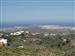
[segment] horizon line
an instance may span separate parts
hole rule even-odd
[[[75,2],[75,1],[3,1],[1,0],[0,2]]]

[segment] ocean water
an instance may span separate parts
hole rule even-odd
[[[75,27],[75,24],[73,23],[39,23],[27,22],[18,22],[14,23],[16,22],[13,23],[9,22],[11,23],[5,22],[7,23],[2,23],[2,27],[0,23],[0,28],[6,28],[18,26],[22,26],[22,27],[26,26],[37,25],[55,25],[68,26]]]
[[[0,25],[0,28],[6,28],[18,26],[27,26],[31,24],[28,24],[24,23],[26,24],[22,23],[2,23],[2,25]]]

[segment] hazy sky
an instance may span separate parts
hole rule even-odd
[[[70,23],[73,23],[74,21],[74,4],[73,0],[2,0],[2,21],[5,22],[24,22],[28,23],[26,22],[31,23],[68,23],[66,24]],[[1,9],[0,10],[0,16],[1,14]],[[1,8],[1,5],[0,7]]]

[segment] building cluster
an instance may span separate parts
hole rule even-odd
[[[25,32],[23,31],[16,31],[18,32],[10,33],[10,35],[19,35]]]
[[[11,35],[15,36],[15,35],[19,36],[20,35],[23,33],[23,34],[27,34],[27,35],[24,36],[30,36],[28,34],[34,35],[33,36],[37,35],[41,35],[41,33],[36,32],[24,31],[21,30],[19,31],[9,33],[9,35],[7,33],[6,36],[7,36]],[[0,33],[0,46],[4,46],[7,47],[8,41],[9,40],[1,37],[5,34]],[[50,36],[56,36],[58,34],[54,33],[45,33],[47,32],[43,33],[44,38],[45,37]],[[66,33],[62,33],[62,35],[66,35]],[[62,41],[67,41],[65,39]],[[26,42],[26,40],[23,41]]]
[[[52,33],[44,33],[45,38],[47,36],[56,36],[58,34]]]

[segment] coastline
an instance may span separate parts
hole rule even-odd
[[[0,31],[6,30],[10,30],[21,29],[25,29],[34,28],[47,29],[66,29],[75,30],[75,26],[67,26],[55,25],[31,25],[27,26],[18,26],[8,27],[0,28]]]

